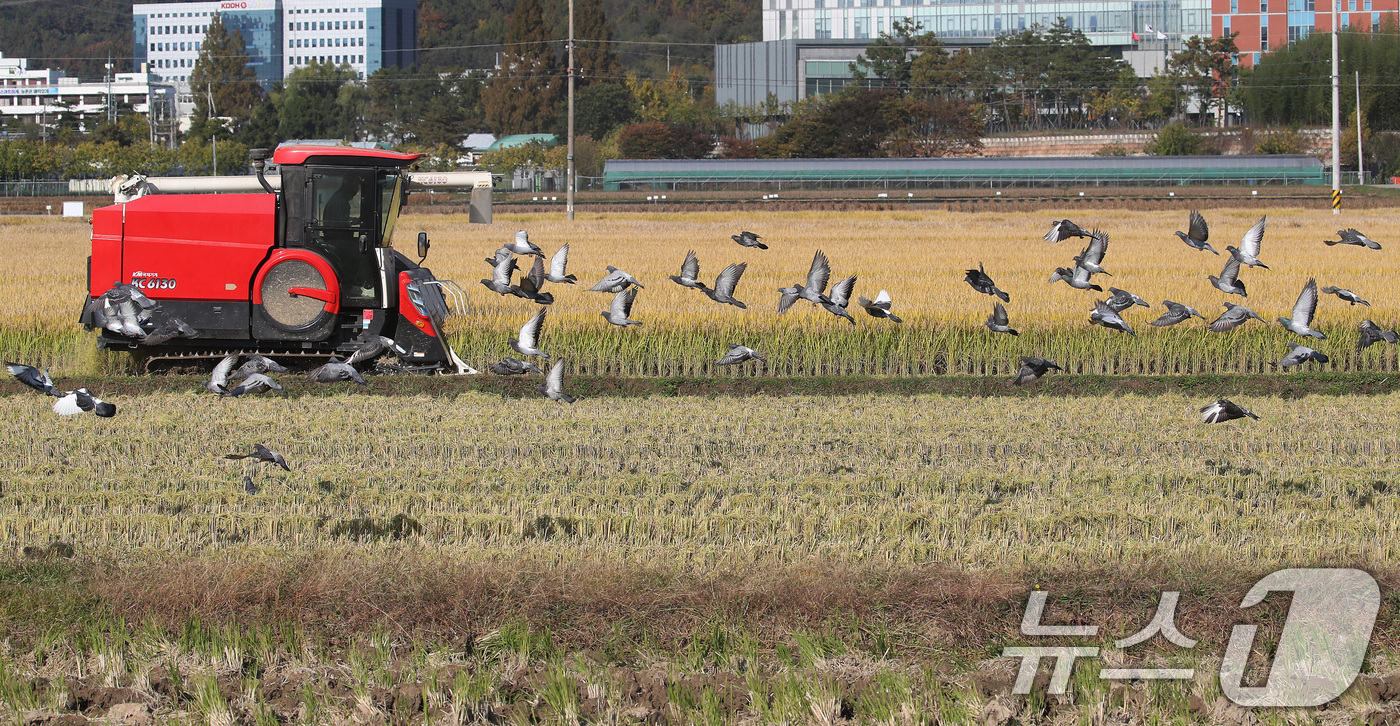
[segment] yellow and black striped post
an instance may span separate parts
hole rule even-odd
[[[1340,210],[1341,202],[1341,190],[1333,190],[1332,195],[1332,208],[1335,212]]]

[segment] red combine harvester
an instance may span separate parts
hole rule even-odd
[[[396,369],[413,372],[474,373],[457,356],[443,336],[450,294],[459,309],[465,305],[465,293],[451,280],[441,280],[391,247],[395,225],[412,180],[407,169],[420,155],[350,147],[290,146],[277,149],[270,160],[280,169],[280,178],[265,177],[266,149],[250,152],[256,176],[127,181],[118,192],[118,204],[94,210],[87,301],[80,322],[101,331],[97,347],[131,351],[151,361],[220,358],[232,351],[256,352],[273,357],[322,357],[355,349],[362,333],[391,337],[403,351]],[[189,189],[254,190],[258,193],[165,193],[180,184]],[[429,251],[426,233],[418,234],[419,264]]]

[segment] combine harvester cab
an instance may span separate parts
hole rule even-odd
[[[459,310],[466,305],[465,293],[451,280],[440,280],[392,247],[395,225],[411,182],[406,168],[421,156],[388,151],[330,146],[288,146],[271,155],[281,178],[264,177],[265,149],[251,152],[256,177],[204,177],[124,180],[119,189],[117,204],[94,211],[87,300],[80,323],[101,329],[98,348],[127,349],[153,360],[221,357],[231,351],[259,352],[271,356],[323,356],[356,348],[355,338],[365,333],[392,337],[401,348],[400,369],[415,372],[475,373],[459,359],[444,337],[444,323],[451,314],[445,295],[451,295]],[[139,329],[112,322],[122,301],[143,295],[149,299],[127,308],[143,313]],[[418,234],[419,263],[429,252],[426,233]],[[177,193],[184,190],[221,193]]]

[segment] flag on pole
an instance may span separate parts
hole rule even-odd
[[[1156,34],[1158,40],[1167,40],[1168,36],[1163,32],[1157,31]]]
[[[1146,24],[1145,29],[1146,33],[1151,34],[1155,32],[1153,28],[1150,24]]]
[[[1131,37],[1134,42],[1139,42],[1141,41],[1140,37],[1135,33],[1137,32],[1131,32]]]

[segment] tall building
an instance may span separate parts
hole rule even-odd
[[[138,70],[143,65],[161,80],[171,82],[188,95],[188,81],[213,15],[218,12],[226,28],[241,31],[251,66],[265,87],[283,79],[287,73],[312,61],[350,65],[362,78],[385,66],[407,67],[416,61],[417,17],[415,0],[219,0],[211,2],[138,4],[133,6],[134,55]]]
[[[142,73],[116,73],[110,80],[83,82],[77,78],[67,77],[61,70],[29,68],[28,60],[23,58],[5,58],[0,54],[0,118],[17,118],[43,125],[52,124],[60,113],[75,114],[85,127],[108,117],[110,108],[128,105],[136,112],[168,120],[175,110],[175,87],[157,82],[153,75]]]
[[[1212,0],[1212,34],[1218,37],[1237,32],[1236,44],[1240,51],[1240,64],[1248,67],[1259,63],[1264,54],[1315,33],[1329,33],[1332,29],[1333,0]],[[1376,32],[1385,18],[1395,21],[1400,10],[1400,0],[1341,0],[1339,10],[1341,29],[1351,28],[1363,32]]]

